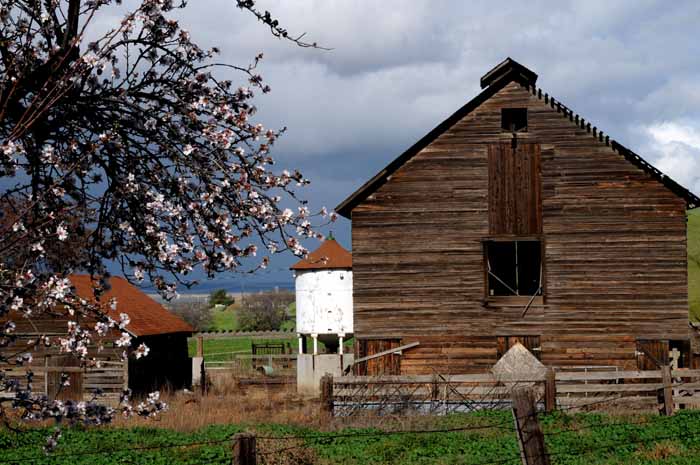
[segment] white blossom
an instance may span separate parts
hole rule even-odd
[[[64,224],[60,224],[57,228],[57,237],[59,241],[64,241],[66,240],[68,236],[68,232]]]
[[[143,343],[141,343],[137,348],[135,351],[135,355],[136,359],[139,359],[148,355],[150,351],[150,348],[148,347]]]
[[[119,347],[126,347],[130,346],[132,338],[128,333],[124,332],[122,332],[120,338],[115,341],[115,345]]]

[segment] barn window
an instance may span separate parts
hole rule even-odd
[[[488,280],[488,297],[507,296],[531,296],[542,295],[542,251],[541,242],[536,240],[496,241],[492,240],[484,242]]]
[[[501,108],[501,127],[503,131],[512,132],[527,132],[527,108]]]

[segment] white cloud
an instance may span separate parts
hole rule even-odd
[[[649,153],[656,158],[655,166],[676,181],[696,193],[700,193],[700,121],[691,121],[675,122],[671,121],[648,125],[645,130],[650,139],[649,146]]]

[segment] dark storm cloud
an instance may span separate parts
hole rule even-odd
[[[269,127],[290,128],[273,151],[280,165],[300,168],[313,182],[306,195],[313,207],[334,206],[405,149],[477,93],[479,77],[509,55],[539,73],[539,85],[604,130],[700,194],[700,51],[696,28],[700,20],[700,3],[692,1],[536,1],[532,2],[456,1],[258,1],[258,7],[269,10],[292,32],[307,32],[307,38],[334,49],[330,51],[301,49],[271,36],[264,26],[234,7],[234,0],[196,0],[179,16],[194,38],[204,44],[221,46],[223,61],[244,65],[261,50],[266,56],[259,70],[274,91],[257,99],[260,121]],[[349,223],[344,221],[333,227],[343,243],[349,245]],[[292,259],[280,259],[277,265],[286,266]]]

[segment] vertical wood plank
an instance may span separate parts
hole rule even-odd
[[[545,410],[547,413],[551,413],[555,411],[556,407],[556,375],[554,369],[550,368],[546,371],[545,380]]]
[[[674,412],[673,395],[672,381],[671,372],[671,367],[668,365],[664,365],[661,370],[662,374],[662,384],[663,382],[662,395],[663,402],[662,409],[662,414],[665,416],[672,416]]]
[[[325,374],[321,379],[320,383],[321,401],[320,403],[321,413],[332,416],[333,414],[334,399],[333,398],[333,376],[329,374]]]
[[[196,341],[196,356],[199,357],[203,357],[204,355],[203,340],[203,336],[199,335],[201,336],[197,336]]]
[[[254,434],[250,433],[239,433],[234,436],[232,453],[233,459],[233,465],[257,465],[257,461],[256,438]]]

